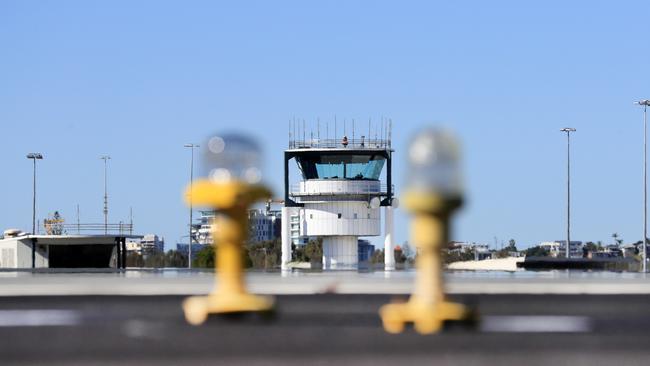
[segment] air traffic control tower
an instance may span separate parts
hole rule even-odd
[[[304,237],[320,237],[323,241],[323,269],[356,269],[358,264],[358,237],[381,236],[381,206],[385,208],[385,269],[394,270],[393,217],[393,206],[397,204],[393,196],[390,128],[387,123],[380,138],[368,139],[365,135],[358,139],[343,136],[332,139],[307,138],[297,139],[290,132],[289,147],[284,153],[284,177],[285,205],[282,210],[282,268],[287,269],[292,256],[291,221],[299,219],[300,235]],[[303,180],[291,183],[289,163],[293,158],[297,164]],[[385,183],[381,181],[381,172],[386,165]]]

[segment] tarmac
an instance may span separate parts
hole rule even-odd
[[[379,306],[395,299],[388,295],[326,295],[282,295],[277,297],[277,315],[272,320],[255,316],[235,318],[212,318],[203,326],[190,326],[183,319],[181,308],[182,296],[124,296],[0,297],[0,349],[3,365],[19,364],[78,365],[322,365],[416,365],[420,364],[461,365],[646,365],[649,356],[650,295],[455,295],[454,299],[473,305],[481,316],[475,324],[451,324],[440,335],[422,336],[410,330],[401,335],[390,335],[383,331],[377,312]]]
[[[409,329],[401,335],[385,334],[378,315],[379,306],[389,302],[405,300],[412,285],[413,272],[373,273],[342,272],[281,274],[277,273],[248,273],[251,289],[265,289],[277,299],[275,316],[212,317],[206,324],[197,327],[186,324],[180,306],[186,295],[207,292],[213,287],[213,273],[197,271],[138,271],[82,273],[70,271],[52,273],[0,272],[0,352],[2,364],[97,365],[418,365],[647,365],[650,353],[650,288],[644,275],[632,273],[590,272],[522,272],[504,273],[453,272],[446,275],[452,299],[468,304],[476,311],[477,319],[473,323],[449,324],[440,335],[422,336]],[[509,286],[517,293],[506,293]],[[64,295],[56,292],[68,288]]]
[[[164,269],[157,270],[141,269],[132,269],[124,271],[51,269],[35,271],[0,271],[0,296],[110,295],[148,296],[157,295],[196,295],[208,293],[215,285],[214,272],[206,270]],[[516,271],[449,271],[445,273],[447,293],[454,294],[650,294],[650,275],[632,272],[583,271],[533,271],[520,270]],[[411,294],[416,271],[405,271],[377,272],[339,271],[247,272],[246,277],[250,291],[258,294],[285,295],[334,293],[343,294]]]

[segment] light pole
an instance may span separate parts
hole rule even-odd
[[[192,231],[193,211],[193,207],[191,197],[189,197],[189,228],[188,251],[188,268],[191,269],[192,267],[192,250],[191,246],[192,242]],[[190,148],[191,152],[190,175],[190,187],[193,182],[193,171],[194,149],[199,147],[199,144],[189,143],[184,145],[185,148]]]
[[[566,132],[567,138],[567,236],[566,253],[565,255],[568,260],[570,257],[570,133],[576,131],[576,129],[567,127],[560,130],[562,132]]]
[[[644,157],[643,162],[644,166],[643,170],[644,192],[644,209],[643,222],[642,257],[643,261],[642,266],[642,272],[647,273],[647,251],[646,247],[647,229],[647,107],[650,106],[650,100],[645,99],[638,101],[634,103],[643,107],[644,133]]]
[[[36,221],[35,217],[36,201],[36,160],[42,160],[43,158],[42,153],[28,153],[26,157],[33,160],[33,206],[32,229],[32,235],[36,235]]]
[[[104,160],[104,208],[103,208],[105,228],[105,235],[107,235],[108,219],[108,205],[107,184],[107,161],[111,159],[111,157],[107,155],[104,155],[99,158],[103,160]]]

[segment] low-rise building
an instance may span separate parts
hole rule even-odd
[[[0,268],[126,268],[126,240],[131,239],[139,239],[143,236],[118,234],[98,235],[33,235],[15,230],[6,230],[4,237],[0,242]]]

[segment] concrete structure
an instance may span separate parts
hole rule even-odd
[[[285,206],[282,210],[282,217],[298,217],[300,232],[299,237],[323,237],[323,269],[353,269],[358,267],[358,238],[364,236],[379,236],[381,232],[380,206],[386,207],[385,269],[394,269],[394,255],[392,207],[394,203],[392,181],[392,151],[390,138],[369,140],[363,136],[360,140],[349,139],[345,135],[342,140],[290,140],[289,149],[284,152],[285,196]],[[288,269],[288,264],[291,260],[291,245],[296,237],[294,230],[295,222],[287,222],[283,226],[282,241],[282,269]],[[302,180],[296,185],[290,185],[289,161],[294,158],[301,172]],[[380,178],[384,165],[387,165],[386,184],[382,184]]]
[[[126,268],[126,238],[142,238],[141,236],[127,235],[30,235],[23,233],[16,233],[11,235],[5,235],[4,239],[0,240],[0,268],[14,269],[21,268]]]

